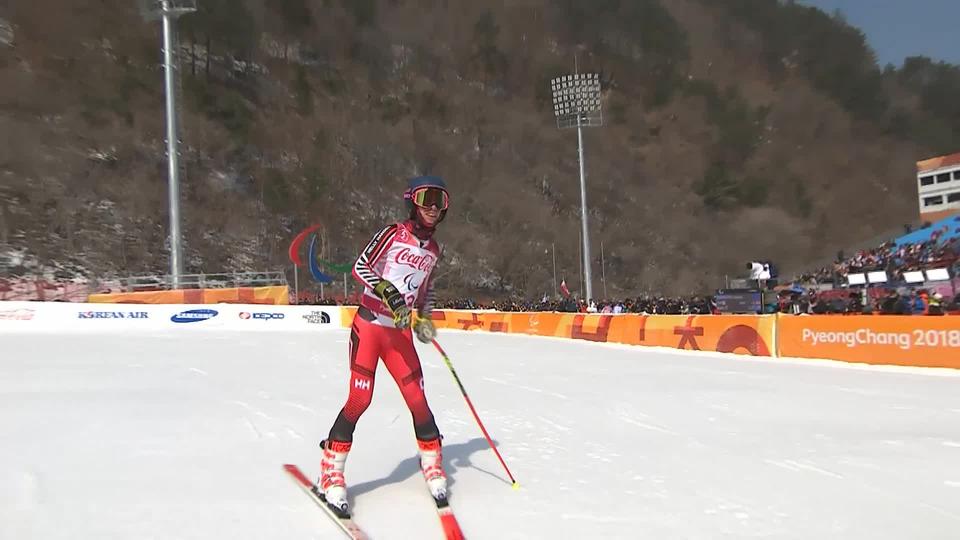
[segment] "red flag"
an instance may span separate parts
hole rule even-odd
[[[560,286],[560,290],[563,295],[563,296],[568,297],[570,296],[570,292],[565,282],[565,280],[562,280]]]

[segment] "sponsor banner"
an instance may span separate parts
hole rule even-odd
[[[318,331],[340,329],[340,306],[274,306],[250,304],[139,305],[119,304],[92,304],[49,302],[0,302],[0,332],[86,332],[97,333],[130,330],[142,330],[166,332],[205,330],[274,331]]]
[[[116,329],[150,328],[158,325],[159,314],[141,306],[110,306],[90,304],[61,302],[0,302],[0,330],[53,332],[58,331],[98,331]]]
[[[31,332],[43,329],[55,322],[61,320],[69,320],[69,324],[77,325],[79,308],[84,304],[74,304],[59,302],[15,301],[0,301],[0,332],[6,331],[17,332]]]
[[[241,311],[238,316],[241,320],[264,321],[285,320],[285,314],[280,312],[255,312]]]
[[[76,317],[81,320],[123,319],[142,320],[146,320],[150,318],[150,314],[146,311],[132,311],[128,310],[124,311],[85,310],[84,310],[80,310]]]
[[[311,325],[329,325],[335,320],[331,315],[331,313],[327,310],[312,309],[300,315],[302,320]]]
[[[92,303],[145,304],[220,304],[224,303],[237,304],[287,305],[289,301],[289,288],[285,286],[273,287],[201,289],[192,289],[165,291],[148,291],[142,292],[90,295],[88,301]]]
[[[339,306],[270,306],[221,304],[214,306],[205,306],[219,311],[219,322],[225,329],[236,329],[246,331],[315,331],[341,328],[339,322],[341,318]]]
[[[281,331],[309,331],[341,329],[341,324],[340,306],[294,306],[272,307],[268,308],[263,306],[233,306],[241,308],[232,316],[235,322],[229,326],[240,328],[244,330]]]
[[[35,309],[27,308],[15,308],[11,307],[7,308],[2,304],[0,304],[0,321],[17,321],[22,322],[29,321],[33,321],[37,313]]]
[[[797,316],[781,315],[778,320],[778,345],[779,355],[789,357],[831,359],[858,363],[934,367],[960,368],[960,317],[894,316]]]
[[[197,309],[189,309],[173,313],[169,318],[170,322],[177,324],[193,324],[208,321],[217,317],[221,314],[217,309],[201,308]]]

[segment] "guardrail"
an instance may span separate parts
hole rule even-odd
[[[92,294],[105,294],[126,292],[161,291],[172,289],[172,276],[155,274],[120,278],[79,280],[71,281],[50,280],[39,276],[29,276],[13,278],[0,278],[0,301],[48,301],[83,302]],[[180,279],[181,289],[189,289],[252,288],[270,286],[285,286],[289,284],[283,271],[265,271],[263,272],[240,272],[208,273],[182,275]]]
[[[287,281],[284,271],[266,271],[262,272],[207,273],[179,275],[179,289],[203,289],[275,286],[287,285]],[[146,275],[128,277],[120,279],[121,292],[134,292],[173,289],[173,275]]]

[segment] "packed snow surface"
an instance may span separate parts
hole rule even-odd
[[[757,538],[824,539],[956,539],[960,530],[960,379],[953,371],[839,367],[834,364],[695,354],[543,338],[445,331],[440,336],[487,428],[522,488],[514,492],[437,352],[420,344],[428,397],[441,428],[454,508],[468,539],[602,538],[677,539]],[[313,539],[342,537],[333,524],[281,471],[282,463],[293,462],[315,477],[321,455],[318,446],[346,398],[348,387],[347,330],[307,333],[244,333],[238,332],[0,335],[0,539]],[[357,522],[375,539],[440,539],[441,529],[418,469],[410,416],[389,374],[380,366],[373,404],[360,421],[346,471]]]

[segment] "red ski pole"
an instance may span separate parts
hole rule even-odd
[[[519,489],[519,484],[514,478],[501,455],[492,441],[487,431],[481,421],[469,397],[448,356],[435,338],[432,343],[441,355],[444,361],[454,378],[473,415],[488,443],[496,455],[511,481],[513,489]]]

